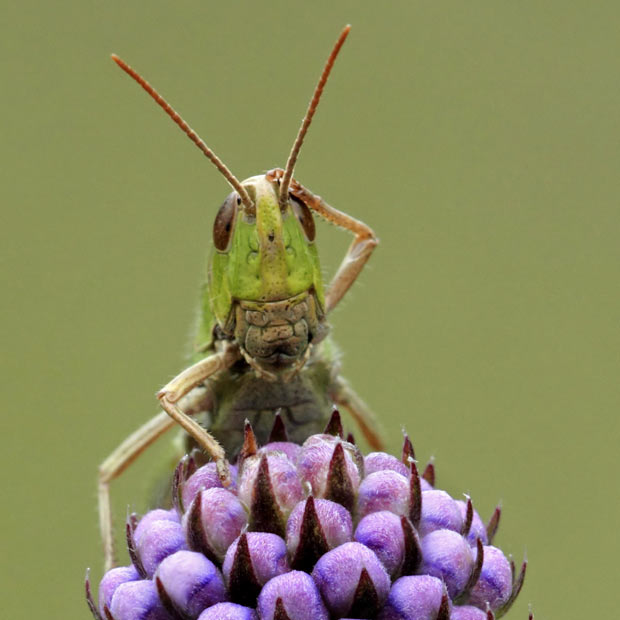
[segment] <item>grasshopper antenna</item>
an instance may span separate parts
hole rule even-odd
[[[342,31],[331,52],[325,65],[306,112],[287,161],[284,174],[281,181],[279,202],[282,209],[286,206],[288,199],[288,192],[294,169],[300,149],[315,112],[318,106],[322,93],[338,54],[350,31],[351,25],[346,25]]]
[[[221,172],[228,182],[238,193],[247,210],[254,211],[255,207],[247,191],[228,168],[200,137],[150,84],[132,68],[116,55],[112,53],[111,57],[114,62],[139,84],[155,101],[217,168]]]

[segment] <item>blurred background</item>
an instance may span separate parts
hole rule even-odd
[[[361,278],[332,317],[333,331],[344,353],[343,372],[380,417],[391,450],[400,449],[402,426],[412,435],[421,462],[435,456],[439,486],[457,496],[467,491],[485,519],[499,500],[505,509],[496,543],[519,560],[526,551],[531,565],[522,595],[508,617],[525,619],[530,602],[538,619],[610,617],[617,608],[619,388],[620,354],[620,104],[618,4],[613,2],[310,2],[40,2],[7,0],[0,29],[2,156],[0,168],[3,356],[2,474],[2,605],[6,618],[88,618],[81,581],[89,565],[96,583],[101,573],[95,487],[97,466],[124,437],[157,411],[154,392],[184,366],[216,210],[229,190],[221,176],[108,56],[116,51],[155,84],[241,179],[283,164],[329,49],[345,22],[354,24],[301,154],[295,176],[334,205],[369,223],[382,242]],[[164,439],[111,488],[119,523],[127,508],[144,509],[145,489],[160,472],[168,442]],[[351,242],[345,233],[321,225],[317,242],[328,274]]]

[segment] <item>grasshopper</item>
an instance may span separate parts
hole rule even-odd
[[[143,88],[221,172],[233,189],[217,212],[213,228],[213,247],[201,306],[194,363],[163,387],[157,395],[163,411],[139,428],[117,447],[99,468],[98,489],[100,526],[104,549],[106,570],[114,565],[114,548],[109,485],[148,447],[177,422],[193,442],[215,461],[224,486],[231,482],[226,455],[234,456],[242,446],[244,420],[249,420],[259,441],[265,442],[277,411],[281,414],[291,439],[298,442],[323,429],[334,404],[348,410],[373,449],[382,448],[373,415],[339,373],[337,354],[328,332],[327,318],[357,278],[378,242],[374,232],[364,223],[334,208],[292,178],[296,160],[334,63],[351,27],[346,25],[332,49],[305,114],[284,169],[275,169],[239,182],[219,158],[146,80],[114,54],[111,58]],[[312,212],[353,234],[354,239],[332,281],[325,287],[321,274]]]

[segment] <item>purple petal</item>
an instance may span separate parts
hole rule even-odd
[[[354,490],[358,489],[360,482],[360,472],[354,457],[357,452],[355,446],[343,441],[337,436],[325,435],[314,435],[307,439],[302,447],[297,464],[300,476],[304,482],[310,483],[314,497],[324,497],[327,487],[327,479],[331,460],[335,449],[338,444],[342,444],[344,448],[346,468]]]
[[[301,482],[298,476],[297,469],[287,456],[281,452],[272,452],[267,454],[269,476],[278,506],[287,516],[297,503],[302,500],[304,495]],[[245,459],[241,468],[238,485],[238,496],[248,507],[252,505],[252,501],[254,486],[258,474],[262,453]]]
[[[130,566],[114,568],[106,572],[100,582],[98,592],[99,606],[99,610],[102,616],[105,617],[104,606],[110,607],[112,598],[115,591],[122,583],[140,580],[140,576],[134,566]]]
[[[114,620],[172,620],[170,615],[163,606],[157,593],[155,584],[149,580],[140,580],[121,584],[116,590],[112,599],[110,610]]]
[[[422,538],[421,542],[423,561],[420,571],[427,574],[443,579],[451,599],[456,596],[463,590],[469,579],[474,565],[474,556],[466,540],[459,534],[450,530],[437,530]]]
[[[258,620],[258,616],[254,610],[248,607],[228,602],[222,602],[224,603],[219,603],[207,609],[199,616],[198,620]]]
[[[159,579],[169,597],[176,608],[189,617],[195,618],[206,608],[216,603],[225,601],[227,597],[223,579],[219,571],[213,563],[200,553],[189,551],[179,551],[164,559],[158,568],[154,578]]]
[[[155,521],[170,521],[180,523],[180,518],[175,509],[168,510],[160,509],[155,509],[145,514],[139,521],[134,532],[134,540],[138,544],[144,532],[150,528]]]
[[[373,452],[364,457],[364,466],[366,476],[379,471],[390,470],[394,471],[408,478],[409,474],[409,469],[398,459],[394,456],[383,452]]]
[[[275,534],[259,532],[251,532],[246,534],[247,542],[254,574],[259,584],[263,585],[275,576],[285,573],[290,570],[287,559],[287,549],[284,540]],[[222,569],[226,580],[228,582],[231,570],[237,549],[239,538],[232,543],[227,552]]]
[[[422,515],[419,530],[420,536],[424,536],[435,530],[444,529],[460,532],[463,525],[463,518],[456,502],[451,498],[449,494],[441,490],[422,491]]]
[[[485,610],[487,602],[494,611],[503,605],[509,598],[512,590],[512,573],[509,562],[501,550],[493,546],[484,546],[484,553],[482,569],[480,577],[472,590],[469,600],[470,604]]]
[[[313,570],[312,575],[330,611],[340,617],[344,616],[349,613],[353,606],[357,589],[364,569],[368,575],[375,589],[379,606],[387,597],[390,586],[390,579],[385,569],[373,551],[362,544],[350,541],[330,551],[321,557]]]
[[[388,511],[382,511],[369,514],[360,521],[355,531],[354,537],[356,541],[365,545],[374,552],[392,577],[399,571],[403,562],[405,553],[405,542],[400,516]]]
[[[351,515],[345,508],[338,503],[322,499],[314,499],[315,508],[327,546],[331,549],[351,540],[353,531]],[[286,535],[287,546],[290,554],[294,556],[299,544],[299,536],[307,500],[298,503],[292,512],[287,522]]]
[[[216,469],[216,465],[213,461],[203,466],[193,473],[183,485],[182,492],[183,506],[187,509],[197,494],[201,489],[218,488],[224,488]],[[231,466],[231,470],[232,484],[226,489],[232,492],[236,492],[235,467]]]
[[[275,577],[265,584],[258,598],[258,610],[261,620],[274,620],[275,611],[277,602],[280,599],[290,620],[329,620],[329,615],[313,579],[306,573],[299,571],[291,571],[291,572]]]
[[[227,490],[216,487],[200,492],[192,504],[200,500],[200,521],[201,533],[209,547],[220,561],[224,558],[226,551],[232,542],[236,539],[247,524],[248,516],[245,508],[236,496]],[[196,527],[188,516],[191,512],[191,506],[183,519],[183,527],[189,540],[192,539],[191,527]]]
[[[140,558],[145,571],[149,577],[152,577],[161,561],[166,557],[179,550],[186,549],[186,542],[182,526],[176,521],[156,520],[158,521],[151,522],[148,528],[143,528],[140,538],[137,542],[137,552]]]
[[[388,510],[398,515],[407,515],[409,511],[409,498],[410,494],[408,478],[390,469],[373,473],[364,478],[359,488],[358,503],[358,515],[362,517],[373,512]]]
[[[298,444],[291,442],[277,441],[279,442],[272,442],[268,443],[259,450],[259,453],[283,452],[294,465],[297,461],[302,447]]]
[[[471,606],[455,606],[452,610],[450,620],[487,620],[487,614],[483,611],[475,607]]]
[[[394,582],[391,589],[385,606],[377,618],[380,620],[435,620],[440,607],[444,591],[444,585],[440,579],[426,575],[402,577]]]

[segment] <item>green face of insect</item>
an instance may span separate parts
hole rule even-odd
[[[303,204],[290,201],[284,210],[280,210],[278,186],[261,175],[247,179],[243,183],[255,205],[255,213],[248,213],[239,202],[236,192],[230,195],[220,209],[214,225],[214,251],[210,264],[207,291],[214,319],[223,325],[229,317],[234,299],[261,303],[285,300],[314,288],[320,306],[324,304],[323,287],[318,256],[314,240],[314,224],[309,209]]]

